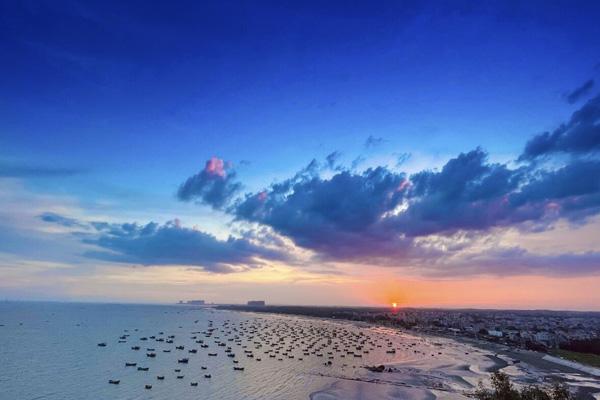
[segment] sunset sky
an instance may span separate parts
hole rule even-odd
[[[383,2],[197,2],[26,1],[0,3],[0,271],[0,299],[142,302],[172,302],[185,298],[230,303],[259,299],[275,304],[379,305],[600,310],[600,3],[583,1]]]

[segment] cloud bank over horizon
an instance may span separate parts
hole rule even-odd
[[[268,228],[270,236],[290,240],[297,247],[312,253],[309,263],[347,263],[402,268],[413,273],[429,276],[509,275],[534,274],[553,276],[579,276],[600,273],[600,253],[593,251],[546,254],[532,252],[519,246],[503,244],[490,239],[507,230],[541,233],[551,231],[560,220],[575,226],[583,226],[600,213],[600,94],[588,101],[553,132],[537,134],[525,143],[523,153],[508,163],[493,163],[483,149],[477,148],[450,159],[438,170],[424,170],[410,175],[388,166],[369,167],[360,172],[339,163],[341,153],[334,151],[321,162],[314,160],[291,177],[258,191],[239,195],[242,186],[231,163],[214,157],[207,161],[203,169],[183,182],[176,193],[181,202],[193,200],[229,215],[235,224],[254,226]],[[106,260],[147,264],[175,264],[201,266],[209,272],[230,272],[260,265],[252,260],[260,258],[285,262],[294,259],[285,247],[267,249],[241,238],[219,241],[209,234],[184,228],[175,223],[138,225],[134,224],[104,225],[95,223],[98,237],[85,242],[116,253],[90,252],[88,256]],[[47,214],[41,217],[46,221],[73,227],[81,223],[68,217]],[[380,145],[384,139],[368,137],[369,146]]]

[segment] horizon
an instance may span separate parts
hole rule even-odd
[[[137,304],[167,304],[197,298],[220,304],[239,304],[256,297],[271,305],[385,307],[397,303],[400,308],[600,312],[600,23],[600,4],[567,2],[477,3],[464,2],[296,3],[284,7],[272,1],[259,4],[181,2],[179,7],[157,4],[75,1],[62,3],[44,2],[0,5],[0,46],[8,56],[0,69],[0,298],[9,301],[44,301]]]
[[[303,304],[272,304],[266,303],[265,306],[250,306],[245,303],[216,303],[208,302],[204,304],[198,304],[180,303],[176,302],[172,303],[162,302],[126,302],[108,301],[104,302],[98,301],[72,300],[41,300],[19,299],[2,299],[0,302],[9,303],[47,303],[70,304],[99,305],[148,306],[184,306],[201,308],[206,307],[230,306],[239,307],[249,307],[248,312],[253,313],[256,307],[263,307],[267,313],[270,307],[322,308],[357,309],[366,309],[389,310],[400,311],[404,310],[427,311],[448,311],[483,312],[487,311],[494,312],[529,312],[533,313],[538,312],[586,314],[600,314],[600,311],[595,310],[573,309],[539,309],[509,308],[505,309],[501,308],[483,308],[461,307],[433,307],[400,306],[394,307],[390,305],[344,305],[340,304],[336,305]]]

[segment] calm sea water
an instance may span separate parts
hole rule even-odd
[[[244,357],[242,346],[253,346],[252,338],[245,337],[237,349],[231,342],[244,371],[233,371],[232,362],[214,342],[214,337],[207,339],[210,349],[201,349],[192,337],[194,332],[210,329],[210,320],[217,329],[228,319],[230,326],[236,326],[246,321],[250,324],[258,321],[265,326],[306,326],[309,330],[332,322],[268,315],[257,315],[181,306],[78,304],[0,302],[0,400],[137,399],[307,399],[314,392],[334,382],[337,375],[352,377],[362,373],[361,365],[372,362],[388,362],[403,355],[390,355],[380,348],[360,359],[349,358],[344,361],[345,366],[326,366],[322,357],[309,356],[300,361],[301,351],[292,359],[286,357],[282,361],[263,355],[261,361]],[[176,337],[174,344],[160,343],[153,340],[141,341],[140,338],[158,335],[159,331]],[[124,362],[136,362],[140,366],[149,367],[148,373],[126,366]],[[148,358],[146,348],[155,348],[156,358]],[[185,379],[176,379],[175,368],[181,368]],[[178,364],[177,359],[188,356],[189,365]],[[126,343],[119,343],[119,336],[129,333]],[[120,379],[120,385],[108,385],[109,379]],[[218,350],[218,357],[208,357],[208,352]],[[185,351],[174,350],[175,345],[185,345]],[[198,348],[198,354],[188,354],[189,348]],[[156,375],[165,375],[165,381],[157,381]],[[132,351],[131,346],[140,345],[141,351]],[[107,347],[97,347],[99,342],[107,342]],[[211,379],[204,379],[204,373],[211,373]],[[360,328],[346,324],[348,330]],[[197,387],[190,386],[190,382],[199,382]],[[146,384],[152,384],[151,390],[144,389]],[[163,353],[162,349],[171,349],[171,353]]]

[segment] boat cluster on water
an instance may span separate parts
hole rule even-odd
[[[193,387],[199,386],[197,378],[202,378],[209,380],[212,376],[207,363],[200,366],[200,371],[188,365],[193,357],[199,357],[201,364],[210,357],[221,357],[224,362],[230,362],[232,370],[241,372],[252,367],[250,363],[265,361],[270,362],[280,362],[286,360],[292,360],[300,362],[311,359],[311,366],[318,360],[323,366],[337,366],[343,368],[363,367],[375,372],[383,372],[385,368],[366,365],[362,360],[373,353],[386,356],[391,361],[399,350],[416,354],[426,355],[416,341],[393,341],[390,334],[377,333],[339,324],[315,324],[293,319],[254,318],[246,320],[234,321],[227,319],[217,324],[209,319],[207,329],[191,331],[185,335],[167,334],[161,331],[151,336],[139,336],[138,330],[124,330],[117,343],[136,342],[130,348],[132,352],[145,351],[147,363],[129,360],[124,362],[124,368],[134,368],[141,372],[149,372],[155,359],[161,359],[160,353],[178,352],[172,371],[174,379],[183,380],[187,376],[192,378],[188,384]],[[122,379],[109,379],[109,384],[119,385]],[[156,381],[163,381],[169,378],[162,374],[155,377]],[[152,383],[145,383],[145,389],[152,389]],[[106,348],[106,341],[97,345]]]

